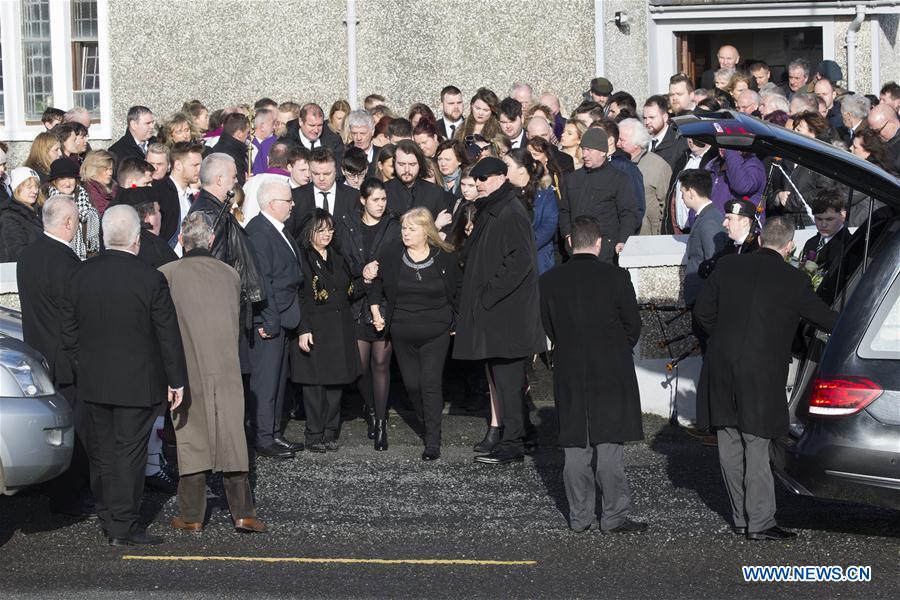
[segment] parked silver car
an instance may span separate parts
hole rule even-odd
[[[15,336],[21,336],[21,318],[17,311],[4,308],[0,312],[0,494],[11,495],[28,486],[53,479],[67,469],[71,459],[74,442],[73,415],[68,402],[55,391],[46,362],[40,354]]]

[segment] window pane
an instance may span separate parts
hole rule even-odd
[[[29,121],[39,121],[44,110],[52,104],[52,68],[50,35],[49,0],[22,0],[23,29],[22,33],[25,119]]]
[[[90,112],[92,119],[99,119],[100,99],[99,57],[98,36],[97,5],[96,0],[73,0],[72,5],[73,74],[74,100],[76,105],[83,106]]]

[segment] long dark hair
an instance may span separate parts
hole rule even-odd
[[[563,179],[563,174],[555,159],[550,142],[541,137],[533,137],[528,139],[527,146],[533,148],[547,157],[547,164],[546,168],[549,173],[554,184],[558,187]]]
[[[314,251],[312,244],[312,237],[315,230],[323,226],[334,227],[334,222],[330,213],[320,208],[315,208],[304,220],[301,230],[299,242],[302,248],[309,251]]]
[[[474,223],[475,217],[477,210],[475,202],[463,201],[455,216],[449,232],[445,240],[455,248],[460,250],[464,246],[467,238],[465,230],[469,223]]]
[[[540,188],[540,184],[545,174],[544,168],[542,164],[534,159],[526,148],[519,148],[508,151],[507,156],[517,165],[525,168],[529,176],[529,181],[520,191],[518,196],[528,210],[532,212],[536,193]]]

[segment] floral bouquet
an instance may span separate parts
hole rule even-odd
[[[800,256],[803,250],[799,249],[797,255],[791,254],[785,258],[788,263],[806,273],[809,277],[813,290],[817,290],[823,279],[825,274],[823,269],[816,263],[817,253],[815,250],[811,250],[804,255]]]

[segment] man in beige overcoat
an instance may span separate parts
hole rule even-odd
[[[212,222],[204,212],[193,212],[184,219],[179,237],[184,251],[183,258],[159,268],[168,281],[184,345],[188,371],[188,384],[182,405],[173,412],[180,476],[178,488],[179,515],[171,520],[176,529],[198,531],[203,528],[206,510],[206,474],[211,471],[223,473],[224,489],[236,530],[242,532],[263,532],[266,526],[257,519],[248,478],[248,456],[244,425],[244,398],[238,352],[240,281],[236,270],[211,256],[208,250],[213,240]]]

